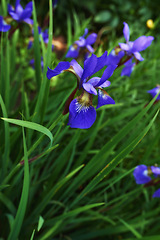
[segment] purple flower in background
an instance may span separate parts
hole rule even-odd
[[[8,11],[12,18],[18,22],[22,22],[23,21],[29,24],[33,24],[33,20],[31,19],[30,18],[32,14],[33,6],[32,1],[28,3],[24,9],[22,7],[20,3],[20,0],[16,0],[15,7],[16,8],[12,7],[9,3],[8,6]]]
[[[2,16],[0,16],[0,32],[5,32],[10,31],[8,30],[12,27],[11,26],[7,24],[4,20]]]
[[[159,94],[156,100],[160,100],[160,85],[156,85],[158,86],[146,92],[150,93],[153,98],[158,94],[159,91]]]
[[[69,120],[68,124],[72,128],[77,128],[86,129],[91,127],[95,121],[96,117],[96,111],[92,104],[93,95],[97,95],[97,89],[98,91],[98,103],[96,108],[100,107],[107,104],[115,104],[114,100],[113,100],[103,88],[110,86],[110,81],[107,79],[112,75],[114,71],[117,66],[113,65],[108,66],[103,73],[102,77],[90,77],[104,67],[106,61],[107,55],[106,51],[101,57],[97,58],[97,56],[93,54],[89,58],[85,60],[84,65],[84,69],[78,64],[76,60],[72,60],[71,62],[60,62],[57,67],[52,71],[49,67],[47,73],[47,78],[50,79],[55,76],[58,75],[64,71],[69,71],[75,74],[77,78],[77,88],[80,92],[80,96],[74,99],[73,100],[74,95],[71,100],[69,107]],[[74,89],[74,94],[77,92]]]
[[[66,58],[70,58],[69,57],[73,58],[77,58],[79,54],[80,49],[82,49],[82,48],[87,50],[86,54],[85,59],[88,57],[89,53],[93,53],[94,51],[94,50],[91,45],[93,45],[95,42],[97,38],[97,34],[95,33],[90,34],[85,40],[85,38],[88,33],[88,29],[86,28],[83,36],[80,37],[79,40],[75,41],[70,47],[66,55]]]
[[[151,45],[151,44],[154,39],[154,37],[152,36],[142,36],[138,38],[134,41],[129,41],[130,36],[130,32],[128,24],[124,22],[124,24],[123,33],[126,40],[126,43],[119,43],[120,48],[124,51],[125,51],[125,54],[129,56],[134,56],[137,60],[142,61],[144,60],[141,55],[140,52],[144,50]]]
[[[154,166],[148,167],[145,165],[138,165],[135,169],[133,173],[135,179],[137,184],[147,184],[148,186],[151,185],[155,185],[160,182],[158,178],[159,178],[160,178],[160,167]],[[155,191],[152,197],[160,197],[160,189],[159,189]],[[151,178],[151,176],[152,174],[154,178]],[[157,180],[158,179],[158,182]]]
[[[138,165],[135,169],[133,173],[135,179],[137,184],[143,184],[147,183],[151,181],[151,178],[152,177],[148,176],[148,167],[145,165]]]
[[[49,40],[48,29],[44,30],[43,32],[41,28],[41,27],[38,26],[38,32],[39,36],[42,36],[42,38],[45,44],[48,44]],[[29,49],[32,47],[33,43],[33,41],[29,41],[28,48]],[[54,46],[52,43],[52,51],[54,47]],[[33,35],[34,34],[34,30],[32,30]],[[41,38],[38,39],[41,40]]]
[[[131,74],[134,68],[134,67],[136,64],[132,62],[132,59],[134,58],[132,58],[129,60],[125,63],[124,62],[125,67],[123,69],[121,73],[121,76],[126,76],[130,77]]]
[[[29,62],[33,69],[35,69],[35,60],[33,59],[31,59],[30,62]],[[44,66],[43,57],[41,57],[41,67],[43,71]]]
[[[119,47],[117,47],[111,51],[107,58],[106,64],[107,66],[110,65],[118,65],[121,59],[124,57],[125,53],[126,52],[122,51]]]

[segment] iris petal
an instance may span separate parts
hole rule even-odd
[[[123,22],[124,26],[123,31],[124,36],[126,40],[127,43],[129,41],[130,33],[129,27],[127,23]]]
[[[93,85],[87,82],[88,83],[83,83],[83,87],[88,93],[92,94],[97,95],[97,91],[96,90],[93,86]]]
[[[97,64],[97,56],[93,54],[92,53],[91,57],[87,58],[84,63],[84,70],[82,75],[81,80],[83,80],[92,75]]]
[[[151,181],[151,177],[149,176],[148,175],[148,169],[146,165],[140,165],[136,167],[133,173],[135,179],[137,184],[145,184]]]
[[[72,66],[77,75],[81,78],[82,74],[83,74],[83,70],[81,66],[77,63],[77,61],[73,59],[70,63],[70,66]]]
[[[54,70],[53,70],[48,67],[47,76],[48,79],[50,79],[55,76],[60,74],[61,73],[63,72],[61,71],[68,69],[70,67],[70,63],[68,62],[60,62]]]
[[[159,189],[155,191],[152,197],[154,197],[152,198],[156,197],[160,198],[160,189]]]
[[[140,37],[134,41],[133,46],[133,51],[136,52],[142,51],[144,50],[151,45],[151,44],[154,39],[154,37],[150,36],[142,36]]]
[[[86,129],[90,128],[92,126],[96,119],[96,111],[93,106],[87,106],[83,105],[78,102],[78,99],[74,99],[71,103],[69,107],[69,119],[68,126],[69,124],[71,128],[75,128]]]
[[[106,91],[102,90],[99,89],[98,92],[98,103],[96,109],[100,108],[101,106],[111,104],[115,104],[115,101],[110,97]]]
[[[97,85],[97,86],[101,86],[107,79],[111,77],[113,73],[117,66],[118,65],[109,65],[105,71],[104,72],[101,78],[101,79]]]
[[[92,45],[93,44],[94,44],[97,38],[97,34],[95,33],[93,33],[89,35],[86,39],[86,44]]]

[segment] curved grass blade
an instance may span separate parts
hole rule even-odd
[[[45,127],[39,124],[27,121],[20,120],[7,118],[0,118],[3,120],[10,123],[15,124],[19,126],[20,126],[32,129],[42,133],[49,137],[49,138],[51,142],[51,146],[53,142],[53,136],[51,132]]]

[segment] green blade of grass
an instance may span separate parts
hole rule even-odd
[[[48,136],[51,142],[51,146],[53,142],[53,136],[49,129],[48,129],[45,127],[39,124],[27,121],[13,119],[7,118],[0,118],[3,120],[10,123],[18,125],[24,127],[32,129],[42,133],[47,136]]]
[[[15,219],[10,233],[8,239],[9,240],[17,239],[19,235],[23,221],[27,206],[28,199],[29,193],[29,168],[27,152],[26,142],[25,138],[24,129],[23,130],[23,137],[24,155],[24,162],[25,160],[24,167],[24,179],[22,193],[19,205]]]

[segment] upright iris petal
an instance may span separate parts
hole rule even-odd
[[[124,23],[123,33],[126,40],[127,43],[129,41],[130,33],[129,27],[127,23],[124,22],[123,25]]]

